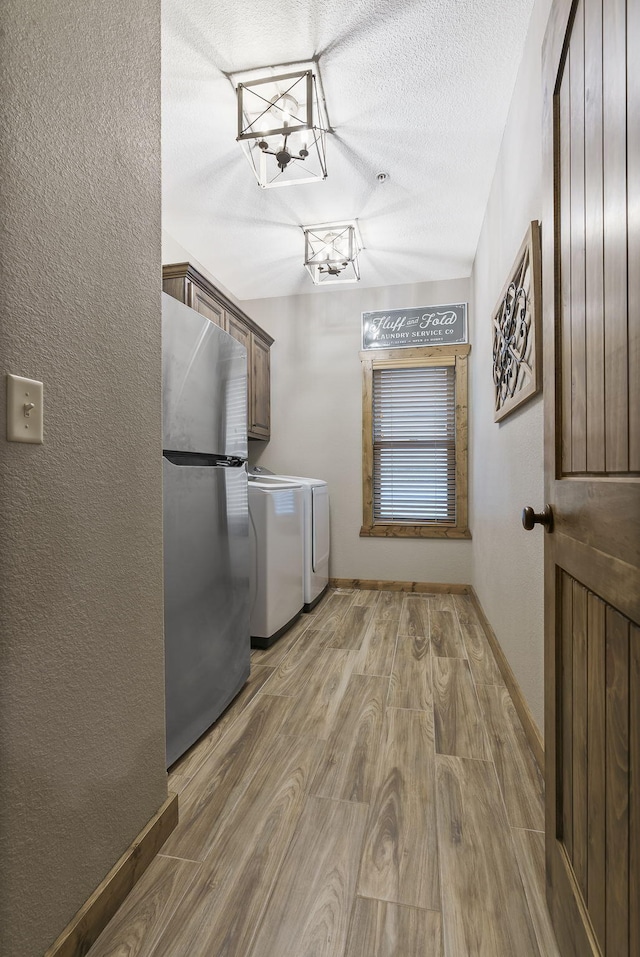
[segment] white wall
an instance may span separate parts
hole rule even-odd
[[[551,0],[538,0],[535,6],[474,263],[472,277],[473,327],[473,360],[470,382],[471,511],[472,517],[472,582],[541,730],[543,720],[543,530],[523,531],[520,514],[524,505],[543,506],[543,402],[541,394],[499,424],[493,423],[492,344],[491,315],[530,221],[541,217],[541,109],[542,105],[541,48]]]
[[[160,3],[87,0],[35,3],[31,0],[3,0],[0,36],[0,223],[0,423],[5,419],[5,373],[10,372],[44,380],[44,446],[7,443],[0,432],[0,952],[7,957],[40,957],[166,799],[162,577],[160,280]]]
[[[463,541],[359,538],[362,521],[362,429],[361,366],[359,358],[362,311],[468,301],[469,280],[458,280],[370,289],[353,288],[303,296],[246,301],[242,305],[246,312],[276,339],[272,349],[272,437],[270,443],[250,442],[250,460],[278,472],[325,478],[329,482],[331,499],[331,577],[342,578],[468,583],[471,575],[471,542]]]

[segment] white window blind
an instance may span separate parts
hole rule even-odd
[[[389,369],[373,369],[373,517],[376,522],[419,523],[456,523],[455,366],[447,365]]]

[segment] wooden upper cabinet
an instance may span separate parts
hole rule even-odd
[[[252,333],[251,352],[251,382],[249,414],[250,420],[250,434],[263,438],[268,438],[270,433],[270,342],[255,333]]]
[[[227,298],[210,282],[188,263],[163,265],[163,291],[186,304],[222,328],[242,344],[247,349],[248,421],[248,437],[265,441],[270,438],[270,349],[273,339]]]
[[[225,311],[221,305],[207,292],[200,288],[195,282],[189,282],[188,289],[188,305],[202,315],[225,330],[227,325]]]
[[[246,347],[247,351],[248,366],[250,362],[251,337],[251,333],[246,323],[240,318],[232,314],[228,314],[227,332],[238,341]]]
[[[163,291],[189,306],[222,328],[226,330],[226,319],[224,306],[220,302],[215,289],[207,280],[187,263],[181,263],[163,266]]]

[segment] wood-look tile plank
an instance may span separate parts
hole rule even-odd
[[[328,588],[312,610],[314,616],[319,614],[325,607],[336,593],[339,593],[333,585]]]
[[[504,680],[494,658],[493,653],[481,625],[474,621],[464,622],[460,621],[461,632],[471,671],[476,682],[485,684],[504,685]]]
[[[471,599],[468,595],[459,595],[457,594],[452,596],[453,602],[453,609],[457,615],[460,625],[479,624],[477,615]],[[434,607],[432,604],[432,611]]]
[[[489,740],[489,745],[496,769],[507,812],[510,826],[544,831],[544,784],[541,772],[530,748],[507,689],[499,686],[477,685],[477,692],[484,717]]]
[[[307,629],[290,651],[282,660],[262,689],[267,694],[280,695],[294,697],[300,694],[309,679],[316,669],[317,665],[316,661],[318,652],[330,639],[333,633],[314,629]]]
[[[432,672],[436,751],[441,754],[447,754],[480,759],[488,758],[483,720],[468,662],[464,659],[454,659],[434,657],[432,661]]]
[[[429,637],[429,599],[418,595],[406,594],[403,600],[402,609],[399,624],[398,633],[401,635]]]
[[[437,755],[436,762],[438,834],[443,891],[442,908],[446,957],[515,957],[538,957],[539,951],[516,860],[514,845],[506,818],[494,769],[492,763],[449,756]]]
[[[322,797],[359,803],[370,803],[382,730],[382,724],[389,679],[376,676],[352,674],[335,721],[334,728],[311,788],[312,794]]]
[[[430,633],[432,654],[442,657],[455,658],[466,658],[467,654],[457,617],[454,610],[443,610],[433,609],[430,613]]]
[[[402,611],[404,593],[399,591],[381,591],[375,609],[375,617],[379,620],[385,620],[400,619]]]
[[[311,797],[307,802],[276,882],[275,886],[248,957],[268,957],[295,953],[295,957],[343,957],[357,874],[358,855],[361,847],[367,812],[366,806]]]
[[[168,789],[175,794],[181,794],[191,779],[191,776],[186,776],[176,772],[172,772],[168,779]]]
[[[433,721],[431,712],[387,709],[376,778],[367,826],[358,887],[359,896],[390,901],[435,910],[440,909],[440,893],[435,811]]]
[[[387,676],[391,674],[396,645],[398,622],[394,620],[384,621],[379,621],[374,618],[367,629],[357,660],[354,671],[358,673]]]
[[[217,830],[268,753],[269,748],[290,711],[293,699],[259,694],[243,710],[219,744],[200,766],[181,795],[179,823],[163,847],[163,854],[196,861],[204,860],[214,840]]]
[[[545,843],[544,834],[540,831],[511,828],[516,850],[516,855],[533,924],[540,951],[541,957],[560,957],[546,902],[545,861]]]
[[[202,864],[158,856],[152,862],[88,953],[90,957],[149,957],[174,912],[200,870]]]
[[[388,707],[421,710],[431,710],[433,703],[430,668],[430,646],[428,637],[398,635],[389,691]]]
[[[332,732],[334,723],[351,674],[357,659],[357,652],[326,648],[318,652],[315,670],[297,698],[291,701],[292,707],[282,728],[282,733],[294,735],[307,735],[312,738],[327,740]]]
[[[340,648],[348,650],[360,650],[366,632],[373,615],[373,606],[358,606],[352,605],[344,613],[340,622],[333,632],[331,639],[327,643],[327,647]]]
[[[454,611],[455,607],[455,598],[458,597],[447,593],[441,593],[430,595],[429,600],[431,610],[448,611]]]
[[[389,902],[357,897],[353,911],[345,957],[443,957],[440,912],[404,906]]]
[[[237,716],[262,688],[274,669],[263,665],[252,664],[250,676],[240,692],[229,706],[206,733],[173,765],[169,773],[169,789],[176,793],[180,793],[208,754],[212,751],[217,743],[229,729],[231,723],[236,720]]]
[[[318,763],[322,747],[322,743],[279,736],[274,743],[268,761],[263,764],[225,822],[210,850],[209,858],[167,927],[153,957],[246,957],[279,870],[303,809],[309,783]]]
[[[356,605],[367,605],[374,606],[377,604],[380,594],[378,590],[368,589],[357,589],[354,591],[353,604]]]
[[[353,604],[353,594],[343,594],[332,592],[322,604],[315,609],[314,629],[333,630],[340,625],[343,616],[347,610]]]
[[[268,649],[255,649],[252,653],[252,660],[258,665],[277,667],[308,628],[315,627],[315,616],[306,615],[302,614],[291,628],[284,634]]]

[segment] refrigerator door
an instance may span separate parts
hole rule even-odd
[[[246,681],[250,668],[249,617],[247,478],[246,467],[187,466],[175,464],[163,457],[164,505],[165,637],[166,677],[167,765],[171,765],[212,723],[228,705]]]
[[[162,298],[163,380],[163,450],[208,453],[237,456],[243,459],[247,457],[247,405],[246,350],[242,345],[213,323],[182,303],[163,293]]]

